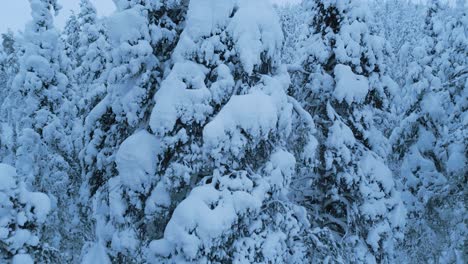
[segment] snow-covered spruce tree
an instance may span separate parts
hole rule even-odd
[[[87,86],[76,78],[75,72],[78,66],[82,64],[83,57],[78,52],[80,45],[79,39],[81,34],[81,28],[77,17],[73,11],[67,20],[64,28],[60,35],[61,45],[64,49],[60,64],[61,70],[66,76],[68,80],[68,88],[65,95],[73,109],[73,117],[67,125],[71,129],[70,134],[70,138],[74,148],[73,156],[74,164],[73,162],[75,176],[80,175],[79,170],[80,169],[78,156],[79,152],[83,147],[83,99]],[[75,189],[81,181],[81,177],[74,177],[73,189]],[[77,190],[72,192],[76,194]]]
[[[8,77],[6,71],[7,73],[7,54],[4,50],[4,46],[0,46],[0,93],[1,91],[3,95],[4,94],[6,93],[7,85],[7,81]],[[0,106],[1,105],[4,99],[3,97],[0,102]]]
[[[16,44],[15,37],[12,31],[9,30],[8,32],[1,34],[0,57],[0,91],[2,94],[6,94],[8,90],[11,85],[12,76],[16,75],[17,67],[17,60],[15,44]],[[3,95],[0,99],[0,106],[1,106],[5,98]]]
[[[394,49],[396,51],[402,48],[404,44],[408,42],[412,43],[416,42],[421,37],[423,26],[421,22],[425,17],[424,6],[415,2],[403,0],[389,0],[387,1],[372,1],[371,6],[373,14],[374,14],[373,19],[378,29],[380,34],[384,36]]]
[[[70,60],[72,65],[71,65],[73,69],[77,67],[80,63],[81,57],[77,55],[77,51],[79,47],[79,43],[80,27],[78,23],[78,18],[73,11],[67,20],[63,31],[60,35],[64,44],[65,53]]]
[[[460,94],[464,86],[467,73],[468,75],[466,52],[467,54],[467,29],[468,19],[467,10],[464,1],[457,1],[457,6],[453,8],[448,8],[447,12],[444,13],[440,19],[439,38],[441,43],[438,47],[438,51],[442,54],[436,58],[439,70],[438,74],[444,85],[449,85],[449,92],[452,94]]]
[[[34,263],[34,260],[41,260],[42,250],[44,250],[43,230],[47,220],[47,216],[51,208],[51,203],[49,198],[46,194],[38,192],[30,192],[25,184],[17,174],[15,169],[9,165],[0,163],[0,257],[0,261],[5,263],[11,261],[14,263]]]
[[[6,96],[9,92],[11,88],[12,82],[18,71],[19,66],[18,63],[18,58],[20,55],[22,50],[13,32],[9,30],[7,33],[2,34],[2,44],[0,48],[0,94],[2,94],[0,101],[0,109],[3,109],[2,105],[7,97]],[[0,159],[3,162],[13,164],[14,162],[13,143],[13,129],[11,125],[8,121],[8,115],[5,111],[0,111]]]
[[[76,51],[77,55],[81,60],[78,64],[75,70],[75,77],[77,81],[82,87],[82,93],[86,96],[92,95],[92,99],[87,98],[88,101],[84,102],[88,112],[97,104],[96,100],[101,98],[105,91],[105,85],[107,78],[107,64],[111,61],[110,54],[111,47],[109,42],[108,35],[104,21],[97,20],[97,12],[95,8],[89,0],[80,0],[80,11],[77,16],[79,30],[78,41],[78,46]]]
[[[309,35],[303,46],[303,68],[295,74],[293,92],[314,118],[317,128],[318,149],[314,169],[304,172],[304,178],[309,180],[308,192],[303,202],[309,211],[313,225],[330,234],[332,241],[326,241],[331,247],[321,258],[332,257],[334,261],[378,263],[392,262],[396,253],[394,249],[402,234],[405,213],[391,172],[386,164],[387,146],[384,134],[388,126],[387,119],[390,104],[389,100],[394,92],[396,84],[385,74],[385,58],[387,46],[384,39],[375,35],[368,27],[369,15],[366,5],[359,1],[339,0],[304,1],[304,9],[312,10]]]
[[[405,79],[400,80],[402,87],[401,94],[399,100],[395,100],[395,104],[399,112],[403,113],[410,112],[412,107],[421,99],[421,95],[432,89],[431,87],[440,87],[442,81],[438,75],[437,59],[441,54],[440,48],[442,36],[439,34],[442,29],[442,24],[437,14],[441,8],[437,1],[428,9],[424,20],[420,21],[424,25],[423,34],[417,42],[407,42],[403,48],[399,56],[401,61],[405,61],[401,65],[405,67],[401,71],[405,73],[400,75]]]
[[[138,128],[147,123],[154,102],[152,100],[170,62],[171,53],[179,37],[186,8],[186,1],[136,1],[116,0],[117,12],[108,18],[106,24],[109,38],[108,42],[112,46],[109,65],[105,73],[105,86],[100,86],[90,90],[91,98],[105,89],[101,100],[87,115],[85,121],[85,148],[81,154],[85,177],[81,192],[82,202],[86,203],[92,197],[93,214],[96,221],[95,230],[95,244],[85,247],[83,253],[84,260],[99,251],[103,257],[108,253],[112,260],[118,262],[141,262],[142,254],[140,240],[144,240],[142,208],[141,202],[145,200],[145,195],[133,191],[124,194],[126,198],[132,205],[124,212],[119,211],[114,202],[119,182],[112,178],[118,174],[115,161],[117,151],[121,143]]]
[[[372,1],[374,17],[373,22],[374,26],[379,32],[390,44],[394,52],[393,56],[388,56],[387,71],[390,76],[401,86],[405,83],[406,73],[404,70],[411,61],[411,55],[408,55],[414,45],[419,42],[423,36],[424,20],[426,15],[424,6],[413,1],[399,0],[389,0],[387,1]]]
[[[8,29],[6,33],[2,33],[2,45],[1,45],[3,52],[5,52],[7,54],[12,54],[15,50],[15,42],[16,44],[14,33],[11,29]]]
[[[11,66],[8,63],[8,50],[5,46],[3,41],[1,46],[0,44],[0,94],[7,94],[8,90],[10,89],[8,84],[10,77],[8,73]],[[10,142],[8,133],[8,127],[6,123],[2,118],[2,116],[0,113],[0,159],[3,160],[8,154],[8,146]],[[3,95],[0,99],[0,106],[2,105],[5,98]],[[3,39],[8,36],[6,34],[2,34]]]
[[[76,68],[74,68],[74,78],[76,82],[80,87],[78,93],[82,99],[78,102],[79,114],[83,121],[91,110],[103,99],[106,94],[107,80],[111,58],[111,46],[109,42],[108,34],[105,22],[97,19],[97,12],[95,8],[89,0],[80,0],[80,11],[77,16],[79,30],[78,41],[78,47],[76,51],[76,57],[81,58],[76,63]]]
[[[307,221],[304,210],[288,201],[287,196],[296,161],[287,143],[292,133],[294,115],[299,115],[310,124],[312,119],[286,93],[290,78],[278,61],[282,40],[282,31],[276,14],[268,1],[226,1],[192,0],[189,5],[186,24],[173,55],[174,65],[154,97],[155,102],[148,128],[135,133],[122,144],[117,155],[118,176],[112,179],[114,217],[124,217],[129,208],[140,206],[144,210],[142,228],[147,240],[154,240],[149,244],[146,261],[153,263],[303,263],[309,261],[306,240]],[[145,200],[129,199],[127,194],[144,195]]]
[[[97,19],[97,12],[95,8],[89,0],[80,0],[80,10],[77,15],[77,21],[79,29],[78,42],[78,47],[76,51],[76,57],[80,57],[80,61],[75,64],[76,68],[73,69],[74,78],[80,89],[76,93],[80,95],[77,104],[79,112],[79,120],[84,125],[89,114],[100,102],[106,95],[108,85],[107,81],[111,60],[111,47],[105,22]],[[94,218],[90,217],[92,209],[89,193],[86,189],[89,186],[87,182],[93,172],[90,166],[94,160],[84,158],[85,153],[90,152],[90,148],[96,148],[97,141],[91,141],[94,135],[93,126],[89,125],[82,132],[80,137],[82,146],[79,154],[79,158],[81,166],[81,190],[85,187],[86,192],[81,191],[79,197],[78,201],[79,207],[79,216],[81,223],[81,228],[87,240],[93,239],[95,229],[93,224]],[[94,258],[89,261],[97,261]],[[102,263],[106,263],[103,259]]]
[[[425,35],[420,44],[414,47],[411,53],[413,61],[406,70],[408,76],[404,89],[403,106],[400,126],[395,129],[392,135],[392,141],[397,167],[401,168],[400,175],[404,191],[404,200],[409,211],[405,242],[402,246],[404,257],[423,262],[437,261],[443,263],[463,262],[464,237],[466,236],[466,211],[463,199],[463,183],[466,179],[466,131],[468,124],[464,120],[467,108],[467,74],[466,70],[467,60],[465,55],[468,50],[466,15],[441,6],[438,1],[433,1],[428,10],[425,27]]]
[[[284,43],[282,48],[281,55],[282,62],[288,65],[288,67],[294,67],[295,63],[300,62],[300,54],[301,53],[297,52],[305,36],[307,35],[303,33],[308,31],[308,26],[306,22],[308,21],[309,10],[304,10],[302,5],[290,5],[283,7],[276,7],[278,13],[280,17],[282,27],[284,36]]]
[[[10,138],[12,155],[12,161],[16,166],[19,178],[34,189],[49,194],[54,209],[61,208],[60,210],[53,210],[43,233],[45,245],[35,257],[36,261],[42,262],[59,261],[61,249],[72,245],[70,238],[74,233],[70,216],[74,214],[70,201],[70,195],[74,191],[72,182],[79,176],[74,148],[70,137],[73,127],[75,115],[75,107],[70,103],[74,93],[66,74],[70,68],[59,34],[53,25],[52,10],[58,11],[59,7],[56,1],[48,0],[30,0],[32,20],[26,27],[21,43],[22,49],[19,59],[19,69],[14,79],[1,108],[2,115],[6,115],[6,121],[12,129]]]

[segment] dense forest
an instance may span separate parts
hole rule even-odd
[[[54,27],[54,16],[61,10],[57,0],[30,0],[32,18],[23,31],[2,33],[0,49],[0,262],[18,264],[41,263],[371,263],[466,263],[467,217],[466,211],[468,154],[468,21],[466,1],[451,3],[435,0],[419,5],[406,0],[367,1],[351,0],[304,0],[299,5],[275,6],[267,0],[114,0],[116,11],[108,17],[99,17],[90,0],[80,0],[80,10],[69,17],[63,30]]]

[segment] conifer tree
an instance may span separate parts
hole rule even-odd
[[[8,90],[11,85],[11,81],[12,77],[16,74],[17,68],[17,56],[16,51],[17,47],[15,48],[16,43],[14,34],[10,29],[9,31],[1,35],[0,56],[0,88],[4,95]],[[5,97],[0,98],[0,106],[1,106]]]
[[[78,46],[76,50],[77,56],[81,58],[81,63],[78,63],[75,70],[75,75],[78,83],[84,86],[83,93],[85,95],[105,92],[105,87],[97,87],[93,85],[100,85],[106,81],[107,66],[110,61],[110,52],[111,48],[109,42],[107,29],[104,22],[98,20],[96,9],[89,0],[80,0],[80,11],[77,16],[77,22],[79,27]],[[91,109],[96,105],[96,102],[86,102],[87,107]],[[96,95],[99,100],[101,96]]]
[[[0,97],[0,110],[5,109],[3,105],[7,98],[7,94],[11,91],[12,82],[18,71],[19,66],[18,63],[18,58],[21,54],[22,50],[18,42],[17,38],[11,30],[6,33],[2,34],[2,44],[0,48],[0,93],[5,96]],[[8,121],[8,115],[6,111],[0,111],[0,160],[5,163],[14,164],[14,153],[13,151],[14,145],[13,138],[14,140],[13,128]]]
[[[342,239],[341,249],[331,243],[332,249],[325,253],[337,261],[366,262],[391,262],[396,253],[393,248],[402,234],[404,211],[392,173],[385,163],[387,148],[385,135],[388,125],[386,120],[390,107],[390,101],[396,85],[385,73],[386,68],[384,58],[388,52],[385,40],[373,34],[368,25],[370,15],[362,2],[354,1],[319,0],[321,1],[305,1],[304,5],[311,11],[312,19],[308,36],[303,45],[304,55],[303,70],[296,75],[293,93],[311,114],[317,126],[317,137],[319,145],[313,170],[306,171],[306,178],[311,179],[309,194],[304,199],[304,203],[309,209],[314,225],[325,230],[330,230],[332,240]]]
[[[74,92],[67,75],[70,63],[66,55],[58,33],[53,24],[52,11],[58,12],[59,7],[56,1],[48,0],[30,0],[33,20],[27,25],[21,45],[24,50],[19,57],[19,68],[2,106],[2,111],[6,117],[6,121],[12,129],[11,148],[13,159],[20,180],[37,190],[48,194],[54,207],[49,217],[49,224],[45,226],[44,239],[50,245],[42,250],[42,259],[36,261],[56,261],[60,259],[60,250],[71,244],[61,243],[62,238],[66,240],[74,232],[69,224],[70,214],[74,214],[74,208],[70,203],[69,199],[74,190],[72,183],[78,174],[75,170],[77,166],[74,146],[70,136],[72,134],[76,111],[72,103]],[[55,210],[58,208],[68,208],[64,210]]]
[[[70,16],[67,20],[63,31],[61,35],[67,57],[69,58],[72,64],[73,69],[80,64],[81,57],[76,54],[79,47],[79,39],[80,29],[77,18],[74,12]]]
[[[78,46],[76,50],[76,56],[81,59],[76,63],[73,74],[77,84],[81,87],[77,92],[81,95],[81,99],[78,103],[80,118],[82,122],[91,111],[105,96],[107,88],[107,78],[111,61],[111,45],[109,41],[108,33],[106,25],[104,21],[98,19],[96,9],[89,0],[80,0],[80,11],[77,16],[77,23],[79,28],[78,35]],[[85,141],[90,140],[87,137]]]
[[[461,183],[466,173],[466,146],[463,142],[462,135],[467,126],[461,119],[466,108],[466,85],[467,75],[463,71],[466,65],[466,58],[452,57],[458,52],[467,53],[466,24],[463,24],[463,14],[452,16],[447,11],[454,11],[434,0],[428,7],[424,30],[425,36],[413,49],[412,62],[407,69],[408,77],[404,89],[402,122],[392,133],[392,141],[397,166],[401,168],[400,175],[404,192],[404,200],[409,213],[405,240],[402,247],[407,257],[421,262],[440,261],[445,263],[461,261],[462,243],[459,238],[465,234],[466,211],[460,201],[462,196]],[[426,241],[423,245],[419,241]]]
[[[1,210],[0,235],[0,261],[7,262],[11,260],[15,263],[34,263],[33,260],[40,261],[54,261],[45,257],[44,253],[47,249],[47,244],[43,239],[44,226],[47,225],[47,216],[51,207],[51,202],[49,198],[46,194],[39,192],[30,192],[25,183],[17,176],[15,168],[0,162],[0,206]]]
[[[85,147],[81,155],[83,162],[85,178],[81,193],[83,202],[93,201],[93,212],[95,220],[95,244],[87,246],[91,251],[97,249],[106,251],[102,255],[110,255],[111,259],[118,262],[141,261],[143,255],[142,244],[147,238],[144,231],[146,221],[142,216],[142,203],[146,199],[145,194],[131,189],[125,190],[125,201],[130,205],[123,216],[115,207],[115,195],[122,190],[115,161],[118,148],[126,138],[147,122],[153,103],[151,99],[158,88],[167,68],[172,51],[178,39],[185,13],[185,1],[132,1],[116,0],[117,12],[107,19],[108,42],[113,48],[110,52],[106,69],[99,79],[106,78],[104,87],[101,86],[89,91],[91,95],[100,92],[102,98],[86,116],[85,123]],[[101,246],[105,242],[106,248]]]
[[[113,0],[116,10],[112,15],[99,17],[91,0],[79,0],[79,12],[68,15],[63,31],[55,29],[53,17],[60,9],[57,0],[29,0],[32,18],[23,32],[2,34],[0,46],[0,262],[11,263],[316,263],[464,263],[467,231],[466,194],[468,119],[468,19],[465,1],[424,1],[305,0],[295,6],[273,7],[270,0]]]
[[[220,2],[200,0],[190,2],[186,25],[173,54],[174,65],[154,97],[155,101],[149,124],[150,131],[140,131],[125,142],[119,151],[122,157],[132,157],[132,159],[116,159],[121,181],[135,190],[149,190],[151,194],[145,205],[145,214],[155,220],[147,261],[154,263],[192,262],[201,263],[235,262],[242,263],[308,263],[309,254],[306,233],[308,222],[303,209],[290,202],[288,195],[289,186],[295,172],[296,154],[286,143],[292,137],[293,117],[304,122],[312,121],[295,100],[285,94],[290,80],[279,60],[279,53],[283,39],[281,28],[276,13],[267,1],[226,1]],[[157,167],[151,167],[145,163],[135,164],[138,146],[147,142],[149,157],[156,161]],[[156,182],[147,180],[146,173],[157,178]],[[135,180],[129,172],[138,170],[138,176]],[[205,11],[213,15],[212,19],[205,19]]]

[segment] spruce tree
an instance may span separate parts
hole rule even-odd
[[[81,154],[85,178],[81,189],[82,201],[87,202],[95,220],[95,243],[85,247],[85,258],[95,250],[99,249],[103,255],[109,255],[112,260],[117,262],[142,261],[143,253],[143,243],[147,240],[146,225],[148,221],[143,216],[143,204],[147,194],[138,190],[124,188],[120,180],[115,160],[118,155],[117,151],[124,140],[147,123],[153,103],[151,99],[158,88],[168,66],[171,54],[179,35],[185,14],[185,1],[115,1],[118,11],[106,20],[108,43],[113,47],[108,57],[109,61],[103,74],[98,79],[106,78],[104,85],[90,90],[90,98],[102,98],[85,117],[85,147]],[[123,195],[125,204],[115,205],[117,195]],[[127,210],[120,212],[124,205],[128,205]],[[95,96],[98,92],[103,95]]]
[[[8,101],[6,95],[10,92],[13,80],[19,70],[18,59],[22,51],[17,38],[11,30],[6,33],[2,34],[2,44],[0,50],[0,93],[5,96],[0,97],[0,110],[5,108],[4,103]],[[12,124],[8,121],[9,117],[6,111],[0,111],[0,160],[5,163],[14,164],[14,136]]]
[[[75,74],[76,81],[84,87],[82,93],[86,96],[92,94],[98,98],[86,102],[87,113],[97,104],[96,99],[102,100],[102,95],[105,91],[104,85],[106,81],[107,66],[110,62],[110,53],[111,47],[109,42],[107,28],[104,21],[98,20],[96,9],[89,0],[80,0],[80,11],[77,16],[77,22],[79,27],[78,46],[76,50],[77,56],[81,58],[81,62],[76,65]]]
[[[80,58],[73,69],[73,75],[76,82],[81,88],[77,91],[80,98],[78,105],[80,120],[83,124],[86,118],[93,108],[103,99],[106,94],[107,86],[107,81],[111,60],[111,45],[109,41],[108,33],[106,24],[104,20],[99,20],[97,16],[97,12],[95,8],[89,0],[80,0],[80,10],[77,16],[78,32],[78,46],[75,51],[76,57]],[[83,140],[89,142],[89,131],[87,131],[84,136]],[[82,166],[84,166],[82,157],[81,156]],[[83,155],[84,151],[79,155]]]
[[[402,248],[407,257],[421,262],[440,261],[445,263],[461,261],[463,238],[465,231],[466,212],[463,203],[461,186],[466,173],[466,146],[463,142],[463,131],[468,125],[461,119],[466,109],[466,85],[467,75],[463,71],[466,65],[466,58],[455,55],[467,52],[466,29],[466,21],[463,25],[463,13],[458,14],[438,1],[433,1],[427,10],[424,29],[424,38],[413,48],[412,60],[407,69],[408,75],[404,88],[402,121],[392,134],[394,153],[403,187],[405,204],[408,209],[408,226]]]
[[[59,11],[58,0],[30,0],[32,18],[23,32],[2,34],[0,49],[0,262],[11,263],[317,263],[392,263],[397,262],[464,263],[467,231],[466,194],[468,119],[467,20],[465,0],[455,0],[451,6],[439,0],[415,1],[305,0],[300,5],[273,8],[269,0],[114,0],[116,12],[100,18],[91,0],[80,0],[80,11],[69,15],[61,32],[54,27],[53,14]]]
[[[19,178],[14,167],[0,162],[0,206],[1,210],[0,235],[0,261],[7,262],[11,260],[15,263],[34,263],[33,260],[40,261],[54,261],[43,257],[43,253],[47,250],[48,244],[43,238],[44,226],[47,225],[47,217],[51,207],[51,203],[50,199],[46,194],[39,192],[30,192],[26,183]]]
[[[59,252],[71,244],[62,243],[61,239],[67,240],[73,234],[72,225],[69,220],[75,209],[69,199],[74,191],[72,182],[76,180],[77,174],[77,164],[74,146],[71,137],[76,111],[72,103],[74,94],[73,88],[68,77],[69,62],[59,37],[59,32],[54,28],[52,15],[52,11],[58,12],[59,7],[56,1],[48,0],[30,0],[33,20],[26,27],[21,43],[22,51],[19,56],[18,62],[19,68],[17,73],[2,105],[2,113],[6,116],[6,121],[12,129],[11,148],[13,159],[20,180],[35,190],[47,193],[52,202],[53,209],[49,217],[49,224],[44,226],[44,239],[49,246],[42,248],[41,256],[37,256],[36,261],[60,261],[61,257]]]
[[[67,56],[70,60],[73,65],[72,66],[73,70],[79,63],[80,65],[81,57],[76,54],[79,47],[79,39],[80,29],[77,18],[74,12],[70,16],[67,20],[63,31],[61,35],[64,46],[65,52]]]
[[[148,261],[152,263],[170,263],[181,262],[214,263],[233,262],[244,263],[303,263],[309,261],[307,234],[308,221],[303,209],[290,201],[288,197],[289,186],[295,173],[296,158],[294,150],[287,144],[293,133],[293,119],[299,119],[303,122],[311,121],[297,102],[286,94],[290,79],[278,59],[283,37],[279,20],[274,10],[267,1],[190,1],[186,25],[173,54],[174,65],[154,97],[155,103],[149,123],[150,133],[144,131],[134,135],[127,146],[121,145],[122,157],[136,157],[138,146],[144,142],[152,142],[149,150],[158,167],[149,167],[146,163],[136,164],[130,160],[118,160],[119,175],[134,189],[150,190],[151,196],[146,200],[145,213],[155,219],[156,229],[152,236],[154,240],[149,245]],[[127,180],[138,167],[139,178]],[[145,172],[156,177],[156,182],[146,180]],[[205,18],[206,12],[213,15],[209,20]]]
[[[293,92],[314,118],[317,128],[318,151],[313,169],[304,171],[304,176],[310,180],[309,190],[303,202],[308,209],[315,226],[330,234],[328,238],[324,235],[325,241],[331,248],[323,257],[333,257],[335,261],[368,262],[391,262],[396,254],[394,250],[396,243],[402,235],[404,212],[392,173],[386,164],[387,147],[385,135],[388,129],[387,117],[390,110],[390,101],[395,91],[396,85],[385,73],[386,68],[384,58],[388,53],[385,39],[375,35],[368,26],[370,14],[361,1],[347,1],[321,0],[319,1],[305,1],[303,5],[311,11],[311,18],[309,34],[303,45],[303,70],[295,74]],[[338,239],[344,242],[335,245]]]

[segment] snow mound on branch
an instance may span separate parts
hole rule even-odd
[[[188,22],[184,31],[190,37],[195,40],[212,34],[217,32],[227,24],[230,15],[233,11],[235,4],[235,0],[226,0],[222,1],[214,0],[192,0],[190,2],[187,17]]]
[[[116,162],[122,184],[136,191],[143,191],[144,187],[148,187],[149,178],[154,175],[156,171],[157,157],[160,151],[160,142],[156,137],[145,130],[142,130],[137,132],[125,140],[121,145],[116,155]]]
[[[163,135],[173,129],[178,119],[184,123],[195,122],[200,122],[205,120],[207,114],[211,113],[212,110],[208,103],[211,98],[211,94],[204,82],[205,76],[207,69],[201,65],[191,62],[186,61],[181,63],[176,63],[168,77],[162,82],[161,87],[154,97],[155,103],[150,119],[150,126],[153,132],[159,135]]]
[[[369,196],[373,193],[383,191],[388,194],[393,189],[394,185],[393,177],[392,173],[388,167],[384,164],[382,160],[378,159],[372,155],[368,154],[360,161],[360,168],[363,170],[364,174],[368,174],[371,181],[380,184],[372,186],[376,188],[375,190],[367,190],[362,192]]]
[[[354,102],[358,103],[362,102],[365,98],[369,90],[369,84],[367,78],[363,76],[354,74],[349,66],[340,64],[335,67],[334,72],[336,79],[336,86],[334,92],[334,96],[337,100],[341,102],[344,100],[349,104],[351,104]]]
[[[180,203],[175,210],[165,230],[163,239],[152,241],[149,246],[150,253],[158,256],[167,257],[172,254],[178,255],[176,259],[181,262],[189,260],[195,260],[206,249],[214,248],[230,241],[233,228],[246,213],[256,215],[263,213],[261,209],[270,192],[284,195],[284,187],[288,185],[295,167],[295,157],[290,153],[283,150],[277,150],[270,157],[270,161],[265,165],[265,177],[249,175],[245,172],[239,173],[234,177],[222,176],[216,171],[213,176],[214,181],[218,182],[218,188],[213,184],[199,186],[194,188],[185,200]],[[263,244],[263,253],[267,256],[275,255],[279,241],[271,241],[272,237],[279,233],[274,232],[268,237]],[[238,237],[234,239],[249,240],[250,235],[255,236],[255,234],[246,234],[245,238]],[[262,228],[253,224],[248,232]],[[282,237],[277,240],[284,241],[286,237]]]
[[[237,131],[242,130],[254,139],[265,139],[271,131],[276,128],[278,117],[278,111],[273,98],[260,91],[255,91],[251,94],[233,96],[230,100],[213,120],[205,126],[203,133],[204,143],[210,149],[217,149],[215,147],[228,148],[235,153],[242,149],[247,142]]]
[[[133,8],[118,12],[107,18],[107,26],[109,37],[112,43],[117,44],[122,43],[126,41],[130,41],[139,39],[142,34],[141,30],[146,27],[147,21],[145,21],[144,17],[140,15],[138,8]]]
[[[38,223],[44,223],[46,220],[46,218],[49,213],[51,209],[51,203],[49,198],[46,194],[39,192],[29,192],[26,188],[24,183],[20,183],[20,202],[26,205],[26,211],[32,210]]]
[[[15,168],[11,166],[6,164],[0,163],[0,192],[6,195],[14,197],[18,192],[20,203],[24,204],[24,206],[27,212],[33,215],[37,222],[41,223],[45,222],[47,216],[51,209],[51,203],[49,198],[46,194],[38,192],[31,192],[27,190],[25,184],[20,181],[18,183],[18,177]]]
[[[259,0],[255,1],[247,0],[239,0],[239,8],[237,12],[234,16],[228,28],[232,35],[236,44],[236,49],[240,55],[240,59],[245,70],[248,74],[252,73],[253,67],[261,63],[261,54],[266,51],[266,56],[270,58],[274,55],[275,51],[281,48],[283,37],[282,28],[274,9],[269,1]]]
[[[51,209],[51,203],[49,198],[46,194],[38,192],[31,192],[26,189],[26,184],[20,180],[16,172],[16,169],[9,165],[0,163],[0,239],[6,251],[16,254],[13,258],[12,263],[34,263],[30,256],[22,253],[25,246],[38,246],[40,239],[35,228],[46,222],[46,218]]]
[[[150,245],[150,249],[158,255],[166,256],[171,252],[173,247],[182,249],[185,255],[189,258],[194,259],[201,248],[210,248],[213,239],[221,237],[223,233],[230,229],[240,215],[244,214],[250,209],[261,207],[261,202],[247,192],[243,191],[239,191],[229,192],[216,190],[212,185],[206,185],[204,186],[196,187],[190,194],[188,198],[181,202],[177,207],[171,219],[166,228],[164,235],[164,239],[153,241]]]
[[[8,191],[14,189],[16,185],[15,177],[16,177],[16,169],[6,164],[4,164],[0,163],[0,191]]]
[[[235,85],[234,78],[231,73],[229,67],[224,64],[220,64],[216,69],[217,81],[211,84],[209,88],[211,92],[212,98],[215,103],[221,103],[225,98],[231,94],[233,89]]]
[[[212,60],[207,54],[212,54],[214,49],[220,48],[220,38],[212,35],[220,34],[224,29],[230,34],[234,41],[235,50],[239,53],[240,60],[244,69],[248,74],[252,73],[254,67],[262,63],[261,56],[272,58],[276,51],[279,50],[282,44],[283,36],[282,29],[278,18],[272,5],[269,1],[263,0],[252,1],[250,0],[192,0],[189,5],[189,9],[187,15],[187,23],[174,54],[175,61],[183,60],[185,54],[195,53],[201,50],[205,51],[208,61]],[[203,43],[202,48],[198,47],[197,43]],[[232,55],[227,52],[226,56]]]
[[[281,195],[286,195],[288,190],[287,188],[291,181],[292,175],[293,175],[296,162],[294,155],[284,150],[278,150],[271,155],[270,160],[266,167],[266,171],[267,171],[269,175],[268,179],[269,183],[274,191],[279,190]]]
[[[34,264],[34,262],[30,255],[28,254],[18,254],[14,256],[12,260],[12,264]]]
[[[459,172],[463,172],[464,169],[467,163],[467,158],[465,154],[466,145],[455,143],[451,144],[448,148],[448,154],[449,154],[447,162],[447,170],[450,172],[454,173]]]
[[[107,255],[105,247],[100,243],[96,243],[90,247],[87,251],[87,252],[84,256],[82,261],[81,264],[92,264],[97,263],[106,264],[110,264],[111,262],[108,256]]]

